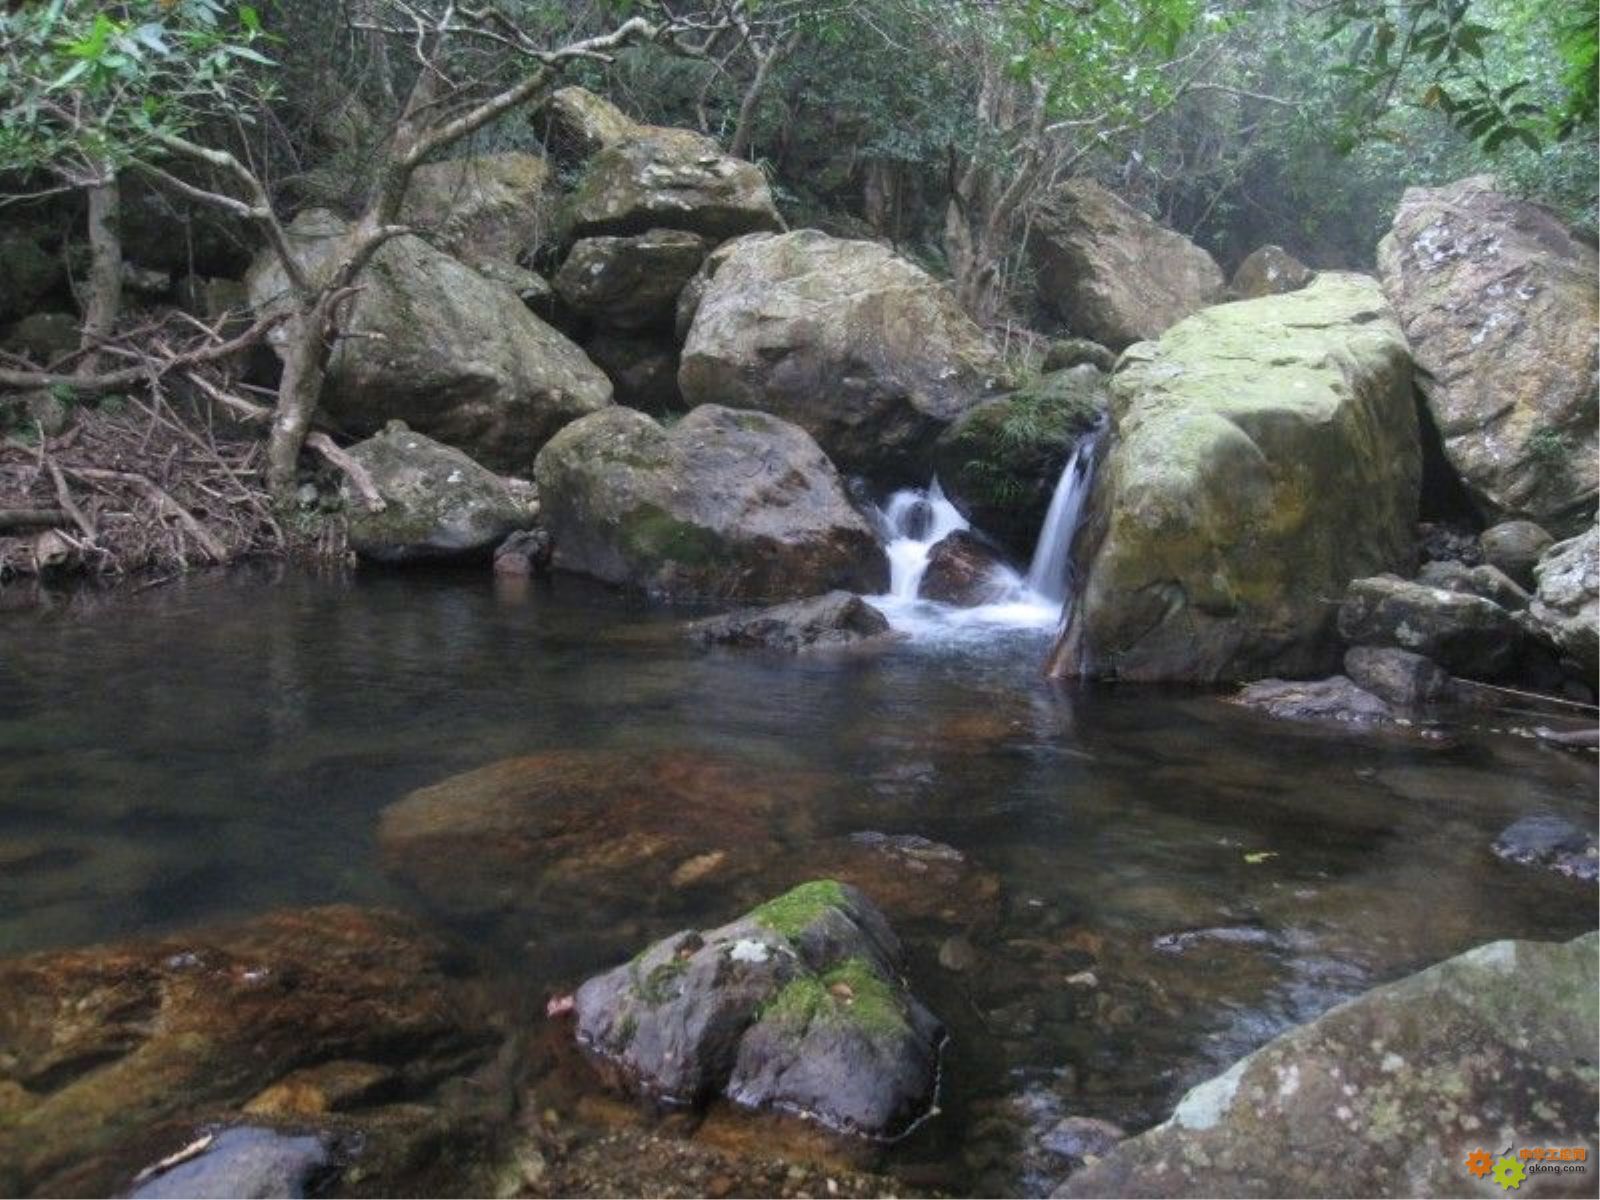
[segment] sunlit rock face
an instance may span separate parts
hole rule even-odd
[[[1445,453],[1489,521],[1526,517],[1560,536],[1578,533],[1595,510],[1597,483],[1597,347],[1600,343],[1600,303],[1596,296],[1597,255],[1594,246],[1576,238],[1548,209],[1498,192],[1491,177],[1478,176],[1440,188],[1409,188],[1378,254],[1381,278],[1416,357],[1419,385],[1443,438]]]
[[[1178,324],[1158,341],[1131,347],[1111,383],[1110,452],[1096,479],[1076,613],[1052,660],[1056,674],[1196,682],[1328,674],[1341,656],[1335,626],[1337,603],[1350,579],[1413,567],[1421,465],[1411,359],[1392,312],[1375,280],[1356,274],[1325,273],[1303,291],[1213,307]]]

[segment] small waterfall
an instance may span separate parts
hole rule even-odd
[[[1052,498],[1026,580],[1030,590],[1058,605],[1069,599],[1073,586],[1071,555],[1072,547],[1092,485],[1100,431],[1098,427],[1079,441],[1064,469]]]
[[[933,546],[952,532],[969,529],[969,524],[949,501],[936,478],[928,490],[910,489],[895,492],[881,514],[887,533],[886,553],[890,563],[890,597],[905,602],[915,602]]]

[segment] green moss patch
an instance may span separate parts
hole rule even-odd
[[[750,914],[750,919],[785,938],[794,938],[823,916],[828,909],[845,907],[846,898],[841,885],[834,880],[818,880],[803,884],[753,910]]]
[[[630,511],[622,521],[622,533],[627,552],[637,560],[649,562],[670,561],[684,566],[701,568],[720,565],[727,556],[722,540],[710,530],[676,518],[658,506],[645,503]]]
[[[904,1009],[896,989],[864,959],[852,958],[820,975],[808,975],[790,982],[767,1006],[761,1017],[803,1029],[816,1022],[827,1021],[853,1025],[867,1032],[880,1035],[899,1033],[907,1028]]]

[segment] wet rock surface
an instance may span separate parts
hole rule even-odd
[[[853,593],[837,591],[826,595],[763,609],[744,610],[692,623],[688,628],[690,638],[700,644],[768,649],[788,653],[859,645],[863,643],[885,641],[891,633],[889,623],[878,610]]]
[[[937,542],[929,553],[927,568],[919,586],[918,594],[921,598],[965,607],[971,607],[990,602],[1004,591],[1004,584],[996,581],[996,571],[1006,565],[1000,552],[979,536],[964,530],[958,530]]]
[[[1549,814],[1536,814],[1519,820],[1503,831],[1491,847],[1496,856],[1508,862],[1541,867],[1572,878],[1593,882],[1600,877],[1600,853],[1593,833],[1580,828],[1568,820]]]
[[[1361,1195],[1386,1193],[1395,1187],[1419,1194],[1459,1194],[1471,1188],[1464,1157],[1477,1146],[1495,1155],[1524,1129],[1537,1128],[1539,1145],[1586,1145],[1592,1162],[1596,1113],[1594,1043],[1598,934],[1567,943],[1499,942],[1486,945],[1390,985],[1379,987],[1276,1039],[1186,1095],[1168,1122],[1125,1142],[1107,1157],[1070,1177],[1060,1196]],[[1588,1194],[1590,1181],[1560,1174],[1543,1180],[1542,1194]]]
[[[213,1134],[199,1153],[163,1170],[157,1170],[130,1193],[132,1200],[179,1200],[196,1197],[235,1197],[245,1200],[305,1197],[334,1170],[334,1148],[322,1136],[285,1134],[266,1128],[239,1126]]]
[[[997,352],[941,285],[920,268],[877,243],[832,238],[811,229],[781,236],[746,238],[729,248],[704,289],[684,348],[679,380],[686,402],[765,411],[805,428],[841,470],[867,473],[878,479],[924,484],[931,469],[933,443],[946,426],[996,390],[1003,372]]]
[[[767,414],[703,405],[668,428],[633,410],[616,408],[568,427],[541,452],[535,467],[545,522],[555,540],[555,566],[664,595],[778,600],[812,595],[838,588],[876,594],[887,585],[887,562],[870,526],[850,504],[836,470],[804,430]]]
[[[1392,725],[1397,715],[1387,701],[1359,687],[1346,676],[1335,676],[1327,679],[1310,681],[1262,680],[1247,685],[1232,699],[1233,703],[1280,719],[1311,722],[1327,722],[1360,726]]]
[[[258,1093],[310,1067],[337,1062],[365,1064],[387,1078],[386,1101],[405,1100],[415,1116],[389,1125],[390,1149],[410,1143],[420,1129],[449,1127],[428,1105],[441,1083],[486,1069],[501,1042],[482,993],[464,969],[458,952],[411,920],[391,913],[338,907],[271,914],[245,923],[143,941],[0,960],[0,1188],[9,1194],[111,1192],[125,1186],[160,1147],[186,1146],[204,1121],[239,1113]],[[418,1148],[418,1172],[448,1147]],[[479,1149],[477,1138],[463,1138],[462,1149]]]
[[[903,983],[901,946],[883,917],[859,891],[832,881],[813,881],[771,901],[729,925],[706,931],[677,933],[644,950],[634,961],[586,982],[576,993],[577,1038],[602,1062],[615,1082],[672,1103],[701,1104],[720,1094],[745,1107],[787,1112],[844,1132],[876,1137],[900,1135],[927,1113],[934,1100],[942,1028]]]

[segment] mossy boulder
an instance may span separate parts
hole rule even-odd
[[[886,587],[888,564],[869,524],[850,504],[836,471],[805,431],[767,414],[703,405],[669,427],[631,409],[615,408],[577,422],[558,435],[540,454],[535,467],[545,522],[555,539],[555,566],[615,583],[637,586],[659,595],[785,600],[837,589],[873,593]]]
[[[1336,667],[1341,651],[1335,628],[1336,601],[1351,579],[1413,566],[1422,463],[1409,352],[1376,281],[1354,274],[1324,273],[1305,290],[1214,307],[1181,322],[1160,340],[1130,348],[1111,384],[1111,448],[1094,486],[1088,536],[1090,546],[1074,616],[1051,664],[1057,674],[1201,682],[1324,675]]]
[[[542,157],[522,152],[508,152],[446,160],[421,166],[413,174],[400,219],[417,230],[433,246],[472,265],[491,262],[528,263],[554,235],[557,201],[548,165]]]
[[[1528,627],[1538,636],[1556,646],[1576,676],[1592,687],[1600,673],[1600,527],[1592,526],[1586,533],[1550,547],[1536,569],[1537,591],[1528,611]]]
[[[681,391],[689,404],[711,403],[770,412],[804,428],[841,469],[886,481],[927,484],[934,442],[949,424],[999,389],[1004,375],[997,352],[941,285],[915,265],[878,243],[837,239],[810,229],[783,236],[744,238],[715,259],[688,334],[679,375]]]
[[[1094,429],[1106,411],[1109,398],[1104,375],[1088,364],[1050,373],[1012,394],[985,401],[962,416],[941,435],[934,449],[935,470],[947,497],[970,522],[1018,556],[1031,555],[1062,470],[1081,439]]]
[[[1425,656],[1459,677],[1488,680],[1506,677],[1517,665],[1523,640],[1514,616],[1496,602],[1477,594],[1382,575],[1352,581],[1337,612],[1340,635],[1355,646],[1395,647]]]
[[[1492,1182],[1469,1170],[1469,1156],[1489,1173],[1508,1153],[1519,1185],[1532,1161],[1519,1156],[1520,1147],[1585,1147],[1592,1172],[1596,1151],[1596,1016],[1600,935],[1590,934],[1565,944],[1505,941],[1485,945],[1338,1006],[1311,1023],[1291,1030],[1185,1096],[1168,1122],[1130,1140],[1070,1178],[1058,1197],[1473,1195],[1487,1193]],[[1591,1195],[1593,1175],[1529,1174],[1521,1192],[1539,1195]]]
[[[1279,246],[1269,244],[1256,249],[1240,263],[1231,280],[1229,289],[1234,299],[1251,299],[1298,290],[1306,286],[1315,276],[1315,272]]]
[[[346,332],[331,355],[322,398],[323,411],[353,435],[372,434],[397,418],[419,432],[461,450],[490,469],[525,475],[539,449],[563,425],[612,404],[612,385],[576,345],[528,311],[517,293],[411,235],[387,242],[363,274],[343,325]],[[312,209],[296,218],[289,235],[312,261],[314,272],[328,268],[348,225],[332,213]],[[265,311],[282,302],[287,282],[274,256],[262,255],[246,277],[252,304]]]
[[[573,85],[561,88],[551,93],[539,107],[533,118],[534,129],[539,133],[548,154],[564,167],[573,167],[586,161],[601,150],[638,135],[642,127],[610,102],[583,87]]]
[[[1119,351],[1135,341],[1157,337],[1176,322],[1222,297],[1224,276],[1209,254],[1180,233],[1163,226],[1091,179],[1074,179],[1062,185],[1048,195],[1033,224],[1029,248],[1037,270],[1039,300],[1074,332]]]
[[[886,921],[862,892],[833,880],[814,880],[768,902],[733,923],[704,932],[683,931],[657,942],[629,963],[587,981],[576,994],[577,1037],[616,1085],[669,1102],[700,1105],[720,1095],[749,1108],[788,1112],[840,1131],[874,1137],[896,1137],[928,1113],[934,1101],[943,1031],[939,1021],[906,989],[902,948]]]
[[[531,528],[537,519],[537,508],[526,485],[520,490],[463,454],[395,423],[390,429],[349,449],[350,456],[368,472],[385,506],[375,512],[345,484],[344,492],[351,548],[364,558],[390,563],[487,557],[511,533]]]
[[[699,235],[679,230],[653,230],[636,236],[586,238],[575,244],[553,281],[556,290],[573,311],[609,329],[628,331],[655,331],[671,334],[680,292],[702,265],[708,245]]]
[[[1416,355],[1419,386],[1442,436],[1445,454],[1490,522],[1525,517],[1560,537],[1577,535],[1594,516],[1600,470],[1597,350],[1600,346],[1600,303],[1596,294],[1597,254],[1593,244],[1571,233],[1551,211],[1499,191],[1491,177],[1477,176],[1441,188],[1408,188],[1377,255],[1382,279]]]

